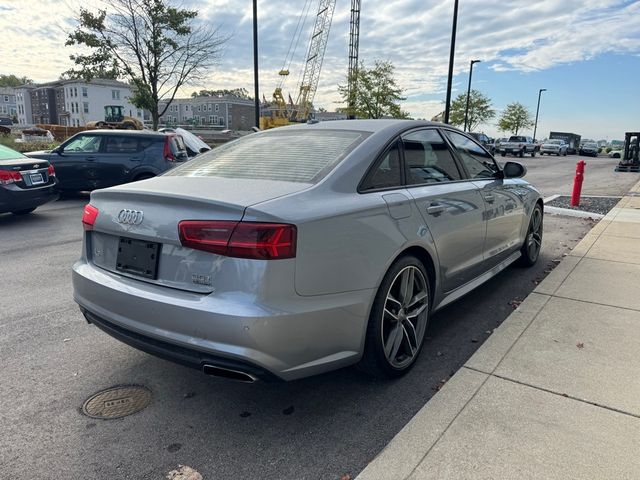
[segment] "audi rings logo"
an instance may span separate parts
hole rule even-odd
[[[122,209],[119,213],[117,219],[118,223],[129,225],[140,225],[143,220],[143,211],[132,210],[128,209]]]

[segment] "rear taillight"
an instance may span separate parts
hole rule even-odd
[[[83,226],[85,230],[92,230],[96,220],[99,213],[99,210],[91,204],[87,204],[84,209],[83,214],[82,220]]]
[[[182,245],[191,248],[231,257],[266,260],[294,258],[296,254],[296,244],[297,230],[294,225],[269,223],[221,221],[181,221],[179,225],[179,234]]]
[[[48,176],[50,177],[55,176],[55,170],[53,166],[54,165],[49,165],[48,170]]]
[[[166,135],[164,145],[163,155],[166,161],[175,162],[176,160],[171,148],[170,142],[170,138]]]
[[[9,184],[21,181],[22,177],[19,171],[0,170],[0,184],[3,185]]]

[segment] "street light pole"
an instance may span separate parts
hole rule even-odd
[[[463,131],[467,131],[468,117],[469,106],[470,100],[471,80],[472,80],[473,65],[476,63],[480,63],[482,61],[480,60],[471,60],[470,63],[470,69],[467,94],[466,101],[466,102],[464,125]],[[470,130],[470,125],[469,128]]]
[[[455,0],[454,5],[454,10],[452,28],[451,42],[447,88],[445,110],[444,123],[449,123],[450,105],[454,62],[455,50],[456,30],[457,26],[458,4],[458,0]]]
[[[258,35],[257,12],[257,0],[253,0],[253,45],[254,67],[254,80],[255,112],[255,126],[260,129],[260,110],[259,89],[258,66]]]
[[[541,97],[541,93],[547,89],[540,89],[539,92],[537,105],[536,116],[535,120],[533,138],[535,142],[536,140],[537,126],[539,113],[540,101]]]

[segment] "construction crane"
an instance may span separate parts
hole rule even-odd
[[[351,7],[350,32],[349,57],[347,95],[349,119],[355,118],[354,109],[355,111],[355,100],[357,93],[357,81],[359,45],[360,12],[361,0],[351,0]]]
[[[320,0],[315,22],[314,29],[311,38],[303,75],[299,90],[298,97],[296,102],[297,108],[294,119],[297,121],[305,121],[308,119],[312,104],[317,88],[331,25],[335,6],[336,0]]]

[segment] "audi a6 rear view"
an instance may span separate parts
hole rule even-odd
[[[82,219],[85,230],[82,256],[73,268],[74,296],[89,323],[132,346],[158,356],[202,370],[208,374],[248,381],[259,379],[290,380],[358,363],[367,372],[386,378],[400,375],[412,368],[420,352],[431,313],[474,289],[515,261],[528,266],[536,262],[542,241],[543,207],[539,192],[522,179],[526,168],[513,161],[500,168],[489,153],[466,134],[447,126],[418,121],[368,120],[299,125],[255,133],[212,150],[156,178],[93,192]]]

